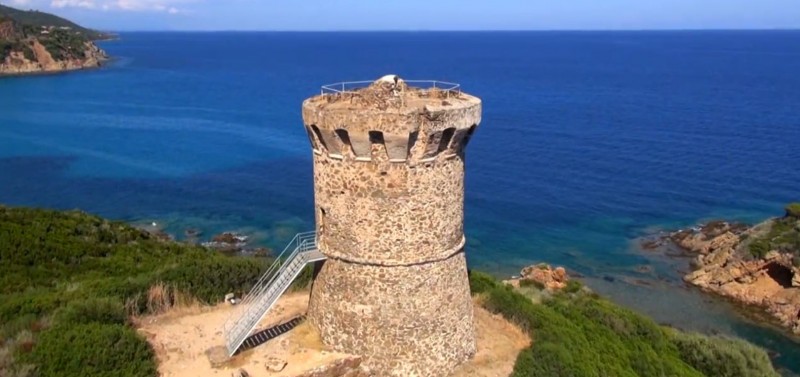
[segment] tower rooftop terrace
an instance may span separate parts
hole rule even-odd
[[[455,83],[432,80],[404,80],[395,75],[387,75],[375,81],[359,81],[335,83],[322,86],[321,94],[305,101],[304,106],[313,107],[328,111],[346,110],[347,111],[372,109],[389,112],[394,109],[401,112],[435,108],[449,108],[468,107],[480,103],[480,99],[462,92],[459,84]]]
[[[406,134],[424,129],[434,132],[449,127],[465,129],[480,122],[481,110],[481,100],[461,91],[459,84],[429,80],[413,80],[405,81],[395,75],[387,75],[373,82],[367,81],[337,83],[323,86],[321,94],[307,99],[303,104],[303,117],[307,125],[329,130],[344,129],[350,132],[358,132],[379,131],[392,134]]]

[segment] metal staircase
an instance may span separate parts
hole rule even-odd
[[[324,255],[318,251],[315,232],[298,233],[271,266],[236,307],[234,311],[223,327],[228,355],[233,356],[280,297],[285,292],[307,264],[326,259]]]

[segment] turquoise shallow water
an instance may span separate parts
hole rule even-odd
[[[207,236],[222,230],[242,230],[259,242],[278,249],[296,232],[313,228],[310,152],[301,124],[300,102],[330,81],[373,79],[391,72],[409,78],[455,81],[484,100],[484,120],[468,150],[466,225],[470,266],[502,275],[514,274],[524,265],[540,261],[563,265],[585,276],[590,285],[612,299],[678,327],[743,336],[780,354],[776,362],[788,370],[800,372],[800,345],[771,329],[751,323],[730,305],[683,287],[676,269],[685,268],[683,262],[655,257],[639,252],[631,240],[654,231],[692,225],[704,219],[725,218],[754,222],[779,213],[785,202],[798,200],[800,109],[800,32],[441,33],[124,33],[119,40],[102,44],[117,60],[102,70],[59,75],[0,79],[0,203],[82,209],[126,221],[156,221],[178,235],[189,226],[202,229]],[[640,275],[635,268],[646,263],[656,271]],[[634,284],[636,279],[644,279],[651,285]]]

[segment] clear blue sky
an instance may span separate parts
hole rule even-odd
[[[108,30],[436,30],[595,30],[618,29],[745,29],[800,28],[800,0],[0,0],[4,4],[21,8],[34,9],[56,13],[90,27]]]

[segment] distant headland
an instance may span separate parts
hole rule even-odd
[[[93,43],[97,40],[110,39],[113,35],[84,28],[70,21],[51,14],[33,10],[25,11],[0,5],[0,76],[58,72],[100,67],[108,58],[107,54]]]

